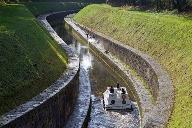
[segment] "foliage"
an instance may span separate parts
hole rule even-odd
[[[156,8],[157,10],[166,9],[170,10],[175,9],[177,9],[179,12],[184,11],[191,10],[192,6],[192,0],[107,0],[108,3],[114,5],[118,5],[120,2],[120,5],[126,5],[124,4],[138,6],[146,8],[146,7],[149,8]]]
[[[32,13],[36,16],[39,16],[37,15],[53,12],[62,11],[71,10],[75,10],[83,8],[86,4],[82,3],[70,3],[54,2],[28,2],[30,3],[25,3],[25,4]]]
[[[103,33],[130,46],[140,50],[150,55],[161,64],[163,68],[167,70],[172,80],[173,84],[175,88],[175,102],[173,112],[168,125],[169,128],[192,128],[192,105],[191,107],[192,101],[192,50],[192,22],[189,18],[178,16],[159,13],[151,13],[136,11],[127,11],[121,8],[106,6],[108,5],[89,5],[77,14],[74,19],[80,23],[92,29]]]
[[[81,3],[79,2],[88,3],[103,3],[106,1],[104,0],[0,0],[1,1],[5,1],[7,3],[11,3],[26,2],[78,2]]]
[[[102,3],[106,1],[104,0],[31,0],[34,2],[82,2],[95,3]]]
[[[0,66],[1,64],[0,71],[0,115],[21,104],[35,96],[52,84],[55,80],[59,78],[61,74],[65,71],[67,62],[67,57],[64,51],[60,47],[49,35],[47,31],[42,28],[27,8],[23,5],[7,5],[0,7]]]
[[[4,0],[0,0],[0,6],[5,4],[5,1]]]

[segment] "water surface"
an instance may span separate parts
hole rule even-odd
[[[88,73],[91,84],[92,92],[92,105],[91,110],[90,121],[88,125],[89,128],[138,128],[139,126],[139,114],[138,109],[136,106],[133,111],[123,111],[125,110],[119,111],[105,111],[103,108],[101,101],[104,92],[108,86],[116,86],[116,83],[120,83],[121,87],[125,85],[119,77],[118,79],[114,72],[110,70],[110,68],[106,65],[98,58],[93,55],[90,51],[88,44],[79,40],[74,36],[70,34],[64,29],[64,25],[56,25],[58,26],[54,26],[54,28],[60,37],[70,46],[76,51],[80,58],[80,64],[82,68],[86,69],[87,73]],[[134,101],[133,96],[130,96],[130,99]]]

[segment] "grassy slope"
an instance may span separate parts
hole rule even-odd
[[[4,6],[0,6],[0,67],[0,115],[8,111],[18,105],[23,103],[27,100],[33,97],[53,83],[61,74],[65,71],[67,62],[67,57],[65,53],[49,35],[46,30],[45,30],[40,26],[35,18],[25,6],[21,5],[8,5]]]
[[[105,5],[90,5],[85,8],[81,11],[75,16],[75,20],[84,25],[94,29],[95,30],[101,32],[125,43],[150,55],[160,63],[169,73],[174,84],[176,93],[175,97],[175,104],[171,119],[167,127],[174,128],[188,128],[192,127],[192,68],[192,20],[181,17],[174,16],[154,13],[150,13],[134,11],[128,11],[117,8],[112,7]]]
[[[38,16],[38,15],[47,13],[52,12],[62,11],[69,10],[76,10],[81,8],[86,4],[80,3],[70,3],[54,2],[29,2],[31,3],[26,3],[26,5],[32,13],[36,16]]]

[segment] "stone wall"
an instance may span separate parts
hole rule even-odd
[[[42,24],[48,31],[51,35],[61,46],[66,52],[68,55],[68,65],[67,69],[58,80],[54,83],[48,88],[38,95],[29,101],[24,104],[23,104],[11,111],[5,114],[0,117],[0,127],[5,128],[43,128],[41,127],[50,128],[59,128],[64,127],[67,121],[69,116],[73,110],[78,95],[79,87],[79,58],[71,48],[65,44],[65,42],[59,37],[46,20],[47,16],[53,15],[53,14],[49,14],[38,17],[39,20]],[[62,14],[66,15],[72,12],[65,12]],[[54,13],[55,16],[56,15],[60,13],[58,13]]]
[[[90,29],[82,25],[75,23],[75,24],[88,33],[92,36],[94,35],[96,39],[97,39],[101,40],[98,42],[102,42],[106,50],[108,50],[124,62],[131,66],[147,83],[147,85],[155,101],[154,105],[149,111],[146,115],[142,115],[142,127],[146,128],[161,127],[165,127],[168,122],[172,109],[173,105],[174,94],[174,90],[170,79],[166,71],[162,69],[162,67],[155,61],[152,58],[145,54],[135,49],[125,45],[123,45],[123,43],[117,41],[103,34]],[[100,52],[99,52],[97,48],[91,43],[90,42],[90,46],[97,51],[100,56],[107,56]],[[82,32],[76,30],[77,29],[73,25],[68,22],[79,34],[80,35],[84,38],[86,38],[86,36],[82,36]],[[137,99],[142,100],[142,96]],[[129,78],[127,75],[127,80],[132,78]],[[140,108],[143,109],[142,105]],[[113,62],[108,62],[111,63],[115,63]],[[137,102],[141,102],[143,101],[139,101]],[[70,21],[73,22],[75,21]],[[144,114],[146,113],[141,113]]]

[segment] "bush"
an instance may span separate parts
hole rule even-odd
[[[156,8],[156,10],[161,10],[166,9],[171,10],[176,9],[180,12],[184,11],[188,11],[190,10],[191,12],[192,4],[192,0],[107,0],[108,3],[112,5],[120,5],[124,4],[137,6],[144,7],[152,8]]]

